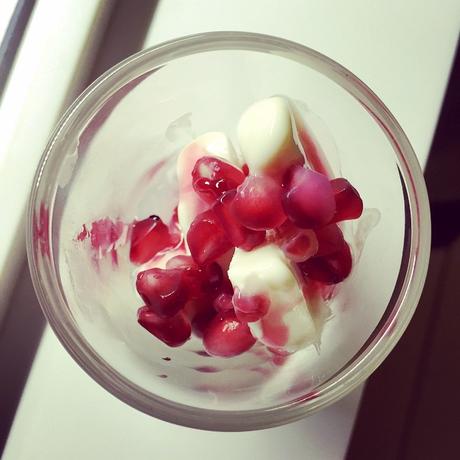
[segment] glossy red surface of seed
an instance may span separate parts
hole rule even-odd
[[[298,226],[302,228],[315,228],[325,225],[331,221],[335,212],[335,200],[331,184],[326,176],[310,169],[305,168],[301,166],[295,166],[286,174],[285,187],[285,193],[283,196],[283,206],[288,218]]]
[[[240,321],[232,311],[222,314],[218,314],[208,325],[203,336],[203,342],[206,352],[212,356],[225,357],[231,357],[239,355],[250,349],[255,344],[256,340],[252,335],[247,324]]]
[[[232,209],[234,200],[236,196],[236,191],[231,191],[224,194],[214,205],[213,210],[220,221],[233,246],[241,248],[247,251],[251,250],[263,243],[265,240],[265,231],[255,230],[250,229],[242,225],[235,217]]]
[[[262,294],[247,295],[243,295],[237,289],[233,297],[233,303],[236,316],[240,321],[246,322],[254,322],[259,320],[267,314],[270,306],[270,299],[266,296]]]
[[[285,254],[287,258],[296,263],[302,262],[315,255],[318,250],[318,241],[315,233],[311,230],[304,230],[297,233],[281,244],[281,248]]]
[[[134,223],[132,227],[131,239],[130,256],[131,262],[139,265],[147,262],[153,258],[158,253],[174,247],[180,242],[180,237],[178,233],[172,233],[167,225],[166,226],[158,216],[153,215],[149,217]]]
[[[272,229],[279,226],[287,219],[281,202],[282,192],[281,186],[273,179],[267,176],[253,176],[249,175],[237,190],[237,193],[232,203],[232,211],[234,216],[241,225],[253,230],[263,230]]]
[[[192,182],[194,190],[198,193],[200,197],[209,203],[213,203],[217,199],[224,193],[235,189],[244,181],[245,177],[244,173],[239,169],[229,163],[214,157],[206,156],[197,160],[192,172]]]
[[[352,257],[349,245],[345,242],[340,251],[334,253],[329,255],[313,257],[304,262],[300,263],[299,267],[304,276],[309,279],[329,285],[336,284],[342,281],[348,277],[352,268]]]
[[[232,300],[232,295],[224,292],[220,294],[215,298],[213,302],[213,306],[216,311],[220,313],[224,313],[233,309],[234,308]]]
[[[363,202],[357,190],[351,185],[349,181],[343,178],[338,178],[331,181],[331,185],[333,190],[336,204],[336,211],[332,221],[337,222],[347,220],[356,219],[360,217],[363,211]]]
[[[149,307],[145,306],[139,309],[137,314],[138,318],[138,323],[150,333],[170,347],[177,347],[182,345],[191,337],[191,326],[189,321],[185,315],[181,312],[169,318],[163,318],[154,313]]]
[[[342,232],[340,228],[335,224],[330,224],[321,228],[315,230],[318,243],[318,247],[317,256],[326,256],[334,253],[340,251],[345,243],[344,237]]]
[[[158,315],[162,317],[172,317],[183,308],[188,298],[187,289],[183,280],[181,269],[167,269],[153,268],[139,273],[136,282],[136,288],[139,294],[149,308]]]
[[[216,260],[223,255],[233,247],[221,223],[212,210],[208,210],[198,215],[193,221],[187,234],[187,242],[192,256],[196,263],[201,266],[207,264]]]

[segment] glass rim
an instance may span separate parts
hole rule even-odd
[[[397,121],[376,95],[352,73],[331,59],[303,45],[281,38],[255,33],[225,31],[201,33],[178,38],[138,52],[111,68],[94,82],[79,96],[62,117],[51,137],[38,166],[29,200],[26,235],[28,260],[34,287],[42,309],[52,329],[68,352],[86,373],[116,397],[141,411],[166,421],[189,427],[217,431],[241,431],[273,427],[300,419],[340,399],[364,381],[380,364],[395,346],[410,321],[419,300],[428,268],[431,232],[428,198],[421,168],[410,143]],[[69,310],[51,255],[49,264],[39,269],[33,231],[33,225],[39,197],[54,197],[55,188],[43,185],[43,176],[47,169],[59,167],[61,158],[56,142],[62,132],[69,128],[77,113],[92,107],[132,79],[175,59],[198,53],[224,50],[249,51],[272,54],[292,60],[316,70],[339,85],[359,101],[379,125],[391,144],[397,158],[401,182],[406,195],[410,221],[409,231],[405,243],[406,266],[399,286],[394,287],[394,305],[387,316],[389,304],[382,319],[384,323],[377,326],[359,352],[333,376],[316,389],[314,395],[263,409],[230,411],[198,408],[177,403],[148,392],[119,373],[102,358],[79,332],[75,322],[66,314],[63,318],[62,311]],[[51,239],[51,224],[47,236]],[[391,329],[391,337],[384,336]]]

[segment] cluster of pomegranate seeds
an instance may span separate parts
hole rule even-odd
[[[226,272],[226,259],[230,259],[236,247],[248,251],[267,243],[276,243],[292,263],[296,265],[308,284],[327,287],[345,280],[352,268],[351,251],[337,222],[358,218],[362,213],[363,205],[359,194],[346,179],[340,178],[331,180],[324,174],[296,164],[286,172],[282,181],[263,175],[250,175],[247,167],[240,169],[218,158],[206,156],[197,160],[192,172],[193,191],[207,204],[206,210],[196,216],[185,236],[190,255],[175,255],[168,260],[164,269],[152,268],[139,272],[135,287],[146,305],[138,310],[138,322],[153,335],[169,346],[180,346],[190,338],[192,332],[203,341],[204,348],[209,355],[223,357],[234,357],[250,349],[256,341],[249,328],[249,323],[261,321],[263,335],[279,338],[272,345],[279,348],[287,338],[288,330],[270,309],[270,298],[262,294],[243,295],[238,288],[234,290]],[[158,216],[152,216],[133,225],[130,257],[135,264],[148,263],[155,255],[177,247],[182,239],[175,222],[165,225]]]

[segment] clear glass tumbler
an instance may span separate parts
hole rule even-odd
[[[36,175],[30,201],[27,244],[31,271],[38,298],[51,327],[70,354],[91,377],[121,400],[153,416],[182,425],[211,430],[233,431],[266,428],[302,418],[344,396],[370,375],[393,348],[406,327],[416,307],[426,275],[430,243],[430,215],[422,172],[409,142],[396,120],[374,93],[348,70],[326,57],[304,46],[275,37],[239,32],[217,32],[184,37],[141,52],[120,63],[93,83],[74,103],[60,121],[46,149]],[[141,302],[134,289],[135,269],[128,260],[129,245],[124,223],[149,214],[169,215],[177,197],[173,165],[178,151],[194,137],[208,131],[224,131],[234,140],[238,117],[250,103],[279,93],[293,99],[336,172],[348,178],[361,193],[367,210],[359,221],[347,226],[348,235],[354,239],[357,263],[331,305],[332,316],[325,325],[320,350],[310,346],[281,363],[268,359],[265,351],[257,346],[249,353],[228,360],[206,356],[198,339],[192,339],[180,348],[168,348],[136,324],[136,311]],[[92,253],[81,234],[94,222],[111,223],[110,232],[118,232],[116,240]]]

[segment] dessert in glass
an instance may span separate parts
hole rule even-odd
[[[338,64],[306,47],[280,39],[256,34],[218,32],[182,38],[136,54],[109,71],[86,90],[63,117],[50,142],[38,170],[30,202],[28,249],[34,284],[45,315],[64,346],[86,372],[116,396],[144,412],[174,423],[212,430],[242,430],[264,428],[299,419],[340,398],[365,379],[391,350],[407,325],[420,295],[428,263],[430,230],[426,192],[420,167],[405,135],[388,110],[364,84]]]

